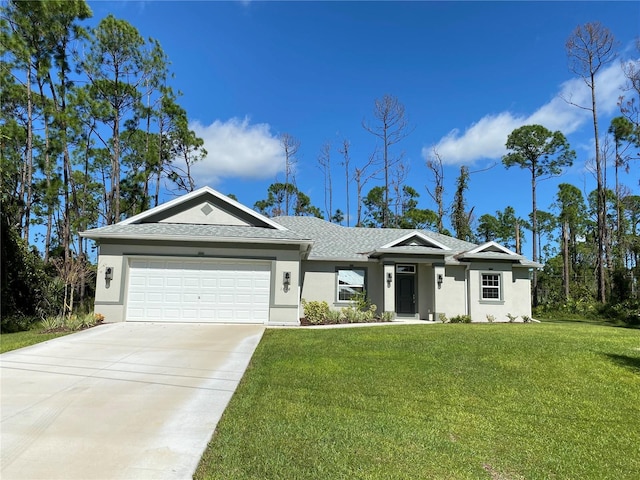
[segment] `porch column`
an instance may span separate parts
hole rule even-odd
[[[391,312],[395,312],[395,264],[385,264],[383,267],[383,285],[384,283],[383,292],[383,312],[389,311]]]
[[[445,269],[444,265],[433,264],[433,278],[434,292],[433,309],[434,321],[439,321],[438,315],[441,313],[445,313],[444,289],[444,285]]]

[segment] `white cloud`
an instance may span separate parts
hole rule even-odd
[[[274,177],[277,173],[283,171],[285,162],[279,138],[271,133],[269,125],[264,123],[251,125],[246,117],[244,119],[232,118],[226,121],[217,120],[206,126],[197,121],[191,123],[190,127],[198,136],[204,140],[204,147],[207,151],[207,157],[193,166],[194,176],[199,186],[218,182],[221,177],[232,177],[248,179],[266,179]]]
[[[423,147],[422,155],[425,159],[431,156],[434,146],[445,164],[469,164],[481,159],[497,159],[506,153],[505,145],[508,135],[515,129],[523,125],[540,124],[551,130],[559,130],[568,135],[574,132],[591,119],[591,112],[573,105],[568,102],[583,106],[591,106],[591,93],[582,78],[575,78],[561,84],[559,91],[552,100],[542,106],[529,116],[517,116],[508,111],[487,115],[471,125],[462,133],[457,129],[451,131],[436,144]],[[617,108],[617,102],[626,79],[618,62],[613,62],[599,73],[596,79],[597,106],[599,114],[611,115]]]

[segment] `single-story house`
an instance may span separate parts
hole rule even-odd
[[[531,316],[530,270],[541,266],[494,242],[478,245],[424,230],[359,228],[343,226],[312,217],[282,217],[268,218],[208,187],[204,187],[115,224],[82,232],[82,236],[95,240],[99,247],[95,308],[109,322],[127,321],[298,324],[303,315],[301,300],[325,300],[334,310],[350,305],[354,296],[364,291],[380,312],[394,312],[396,317],[437,321],[441,312],[447,316],[470,315],[473,321],[487,321],[487,314],[499,321],[507,319],[507,315]]]

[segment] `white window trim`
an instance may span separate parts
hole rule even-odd
[[[358,284],[352,284],[344,285],[342,286],[361,287],[363,292],[367,292],[366,291],[367,269],[362,267],[337,267],[336,270],[336,287],[335,291],[336,295],[336,303],[348,304],[352,304],[356,301],[352,300],[344,300],[340,299],[340,292],[339,271],[349,271],[362,270],[364,273],[364,281],[362,285]]]
[[[481,303],[504,303],[503,282],[503,276],[501,272],[489,271],[484,271],[479,273],[479,286],[480,290],[479,295]],[[498,286],[483,286],[483,275],[490,275],[498,277]],[[484,288],[498,289],[499,298],[485,298],[483,294],[484,292]]]

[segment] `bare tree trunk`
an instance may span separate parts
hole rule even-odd
[[[49,198],[51,186],[51,157],[49,151],[50,146],[49,133],[49,118],[45,110],[43,118],[44,136],[44,163],[46,187],[46,193],[45,198],[47,198],[46,204],[47,214],[44,254],[44,263],[48,263],[49,259],[49,254],[51,246],[53,212],[53,205],[50,203]],[[44,83],[39,78],[38,83],[39,92],[41,98],[44,98]]]
[[[64,254],[64,268],[68,270],[71,258],[70,243],[70,229],[71,231],[70,218],[69,185],[71,173],[71,169],[69,149],[67,137],[66,98],[66,93],[64,80],[61,85],[63,89],[58,97],[50,72],[48,78],[53,101],[58,117],[56,123],[59,123],[59,127],[62,134],[63,156],[63,196],[64,202],[63,225],[62,235],[58,236],[62,239]]]
[[[581,76],[591,91],[591,107],[580,107],[592,111],[594,132],[596,172],[597,182],[597,252],[596,265],[597,287],[597,298],[601,303],[606,303],[606,278],[605,263],[606,221],[605,217],[606,201],[603,161],[600,149],[597,111],[595,75],[602,66],[614,60],[616,54],[614,50],[614,38],[610,31],[598,22],[592,22],[576,28],[568,40],[566,46],[570,61],[570,69]]]
[[[370,133],[379,138],[382,142],[382,154],[384,177],[384,204],[382,224],[382,228],[387,228],[389,224],[390,201],[389,197],[390,183],[390,170],[401,160],[402,156],[390,157],[390,147],[403,139],[410,133],[408,130],[409,126],[406,118],[404,105],[398,101],[396,97],[389,95],[384,95],[382,98],[375,101],[374,116],[379,122],[378,126],[371,126],[363,122],[363,127]]]
[[[120,149],[119,126],[120,119],[118,109],[115,112],[114,126],[112,130],[113,146],[111,182],[111,189],[110,200],[111,200],[109,220],[107,224],[117,223],[120,218]]]
[[[149,164],[150,154],[149,150],[150,146],[150,133],[151,115],[150,100],[151,92],[149,89],[147,92],[147,111],[146,126],[145,149],[145,169],[146,169],[143,188],[143,204],[141,207],[141,212],[146,206],[147,200],[149,196],[148,194],[149,190],[149,182],[150,174],[151,170]]]
[[[570,296],[570,273],[569,250],[569,231],[568,221],[564,220],[562,226],[562,232],[563,254],[563,278],[564,294],[565,300],[568,300]]]
[[[331,169],[331,145],[328,141],[322,145],[320,154],[318,157],[318,164],[319,168],[323,174],[324,184],[324,196],[325,216],[328,221],[332,221],[333,210],[332,205],[332,192]]]
[[[31,213],[33,173],[33,110],[32,85],[32,66],[30,60],[27,69],[27,80],[26,84],[27,88],[27,135],[26,164],[24,167],[25,171],[22,188],[26,190],[24,196],[20,197],[24,199],[24,212],[23,210],[24,219],[23,238],[29,244],[30,219]]]
[[[532,255],[532,260],[536,263],[538,259],[537,242],[538,233],[537,228],[537,208],[536,195],[535,166],[533,164],[532,175],[532,180],[531,184],[532,188],[532,206],[533,210],[532,215]],[[532,272],[533,292],[533,305],[534,307],[538,305],[538,295],[537,274],[537,270],[535,267]]]
[[[377,150],[371,154],[367,163],[360,168],[354,168],[354,180],[356,181],[357,195],[357,218],[356,227],[361,227],[362,201],[362,190],[368,181],[379,172],[367,173],[370,167],[374,165],[376,160]]]
[[[598,293],[599,302],[606,303],[606,278],[604,261],[606,236],[606,221],[605,217],[606,205],[606,191],[603,182],[603,177],[602,156],[600,151],[598,121],[597,121],[596,98],[594,74],[591,74],[591,95],[593,119],[596,158],[597,194],[597,242],[598,252],[596,265],[597,269]]]
[[[444,229],[443,220],[445,213],[443,198],[444,188],[443,184],[444,178],[443,164],[440,156],[434,147],[431,158],[426,163],[427,168],[432,172],[434,177],[433,181],[435,186],[432,192],[428,187],[427,191],[432,199],[434,200],[437,206],[437,225],[438,233],[443,233]]]
[[[346,195],[346,217],[347,227],[351,226],[350,225],[350,213],[349,192],[350,178],[349,161],[350,163],[349,152],[350,144],[348,140],[344,138],[342,148],[338,150],[343,156],[344,159],[343,164],[345,168],[346,187],[345,191]]]

